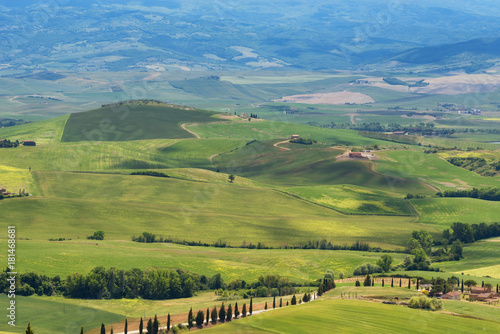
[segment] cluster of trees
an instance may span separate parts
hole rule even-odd
[[[474,188],[471,190],[449,190],[442,192],[435,193],[437,197],[463,197],[474,198],[492,201],[500,201],[500,188],[495,188],[489,187],[491,188],[481,188],[483,189]]]
[[[442,244],[446,247],[447,244],[453,243],[458,241],[462,243],[472,243],[478,240],[494,237],[500,236],[500,223],[493,223],[488,225],[487,223],[471,224],[456,222],[451,225],[451,231],[447,229],[443,231],[442,238],[443,239]]]
[[[104,231],[98,230],[100,231],[95,231],[92,236],[87,236],[87,239],[92,240],[104,240],[105,233],[104,232]]]
[[[435,298],[430,299],[423,295],[419,296],[415,296],[411,297],[408,303],[408,307],[411,308],[417,309],[417,308],[421,309],[425,309],[434,311],[439,310],[442,308],[442,301]]]
[[[474,172],[484,176],[493,176],[497,174],[500,170],[500,161],[493,162],[489,163],[483,158],[475,157],[467,157],[463,158],[459,157],[453,157],[446,160],[456,166],[467,169]]]
[[[14,148],[19,146],[20,144],[18,140],[14,141],[9,140],[7,139],[3,139],[5,140],[0,140],[0,148]]]
[[[289,142],[291,143],[295,143],[307,145],[312,145],[313,143],[317,143],[317,141],[313,139],[309,138],[300,138],[296,139],[290,139]]]
[[[18,125],[23,124],[29,123],[30,122],[20,119],[1,118],[0,119],[0,128],[5,127],[9,127]]]
[[[167,178],[171,177],[162,172],[152,171],[141,171],[137,172],[132,172],[131,175],[144,175],[148,176],[161,177]]]
[[[322,281],[321,282],[318,288],[318,296],[321,296],[323,293],[336,288],[336,285],[334,279],[334,272],[330,270],[327,270]],[[307,301],[304,299],[304,303],[310,300],[310,295]],[[305,294],[304,298],[305,298],[307,297]]]

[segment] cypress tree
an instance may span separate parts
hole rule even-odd
[[[226,312],[226,320],[229,321],[232,319],[232,312],[233,312],[231,304],[229,304]]]
[[[156,314],[155,315],[153,323],[153,334],[158,334],[159,332],[159,330],[160,324]]]
[[[193,327],[193,313],[192,308],[191,306],[188,316],[188,327],[191,328]]]
[[[84,334],[84,330],[82,325],[80,334]]]
[[[224,305],[224,303],[222,303],[221,308],[219,311],[219,320],[222,322],[226,321],[225,320],[226,313]]]
[[[217,320],[217,309],[215,305],[211,312],[211,320],[213,324],[216,324]]]
[[[105,326],[102,322],[101,327],[100,333],[102,334],[106,334]]]
[[[462,278],[461,287],[461,291],[463,294],[464,290],[464,287],[463,280]]]
[[[392,277],[391,282],[391,289],[394,285],[394,281]]]
[[[402,280],[400,277],[399,287],[401,288],[402,286]]]
[[[417,278],[416,286],[417,292],[419,289],[419,278]]]
[[[482,286],[484,289],[484,281],[482,281]]]
[[[499,284],[497,284],[496,289],[496,293],[499,293]]]
[[[208,325],[210,316],[209,308],[207,306],[206,315],[206,325]]]
[[[34,334],[34,332],[31,327],[31,323],[29,322],[25,332],[27,334]],[[83,327],[82,328],[83,330]]]
[[[280,302],[279,306],[281,309],[282,305],[282,298],[280,298]]]
[[[287,300],[286,305],[287,306],[289,306],[289,302]]]
[[[202,327],[203,325],[204,320],[205,316],[203,312],[204,311],[199,310],[196,317],[196,324],[198,327]]]
[[[372,280],[372,285],[371,285],[373,288],[374,284],[375,279]]]
[[[249,314],[252,315],[253,311],[253,297],[251,297],[249,309]]]
[[[125,323],[124,330],[124,334],[128,334],[128,321],[126,318]]]
[[[171,323],[171,318],[169,313],[168,312],[167,321],[167,331],[170,331]]]
[[[141,317],[139,325],[139,334],[143,334],[143,318]]]
[[[273,309],[277,308],[276,307],[276,298],[274,295],[273,300]]]
[[[235,305],[234,314],[235,318],[239,318],[238,317],[240,314],[238,307],[238,303],[236,301]]]
[[[411,289],[411,281],[412,280],[408,279],[408,289]]]
[[[384,279],[382,279],[382,287],[384,287],[385,283]]]
[[[148,320],[147,327],[147,334],[152,334],[153,332],[153,322],[151,318]]]
[[[296,305],[296,303],[297,303],[295,294],[294,294],[291,300],[291,305]]]
[[[246,317],[247,315],[246,303],[244,303],[242,309],[242,317]]]
[[[110,334],[114,334],[113,327],[111,327]]]

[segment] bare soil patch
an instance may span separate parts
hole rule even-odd
[[[287,96],[280,99],[272,100],[275,102],[288,102],[310,104],[342,105],[348,103],[353,104],[357,104],[374,103],[373,98],[365,94],[353,92],[345,91],[340,92],[307,94]]]

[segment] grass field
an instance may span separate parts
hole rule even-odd
[[[401,196],[393,195],[385,192],[359,186],[342,185],[336,186],[324,186],[294,187],[284,188],[284,191],[319,204],[329,207],[341,212],[351,214],[393,215],[412,215],[413,212],[406,201]]]
[[[22,258],[18,266],[18,272],[33,271],[51,276],[60,275],[61,277],[78,272],[87,273],[96,266],[115,267],[122,269],[157,267],[166,268],[180,268],[211,277],[219,272],[227,283],[237,279],[243,279],[250,283],[256,281],[260,275],[278,274],[295,282],[303,282],[321,278],[328,268],[338,273],[343,272],[346,276],[351,275],[355,268],[364,263],[374,263],[380,258],[380,254],[374,252],[311,250],[269,249],[265,250],[204,247],[194,247],[172,244],[153,244],[137,243],[130,240],[107,240],[94,242],[81,238],[59,242],[52,242],[43,239],[18,241],[18,248]],[[394,258],[394,263],[403,262],[404,254],[391,254]],[[53,232],[53,237],[68,237],[63,233]],[[20,236],[24,234],[22,229],[19,229]],[[3,254],[0,259],[7,260]]]
[[[57,118],[30,123],[17,126],[14,127],[0,128],[0,138],[5,139],[14,140],[12,141],[18,140],[21,142],[24,140],[34,140],[38,145],[42,144],[52,144],[60,142],[64,131],[64,128],[69,117],[69,115],[65,115]],[[2,149],[1,155],[5,149]]]
[[[194,138],[194,135],[179,127],[181,123],[214,122],[214,112],[204,111],[165,105],[146,105],[133,103],[117,106],[105,107],[85,112],[71,114],[66,124],[62,138],[62,142],[97,141],[125,141],[151,139],[167,139]]]
[[[309,304],[289,307],[246,318],[204,330],[208,333],[271,333],[331,333],[337,331],[348,333],[370,332],[375,333],[435,333],[439,334],[451,332],[456,333],[467,333],[496,332],[500,327],[499,323],[456,317],[441,313],[415,310],[404,307],[353,300],[322,300],[313,302]]]
[[[111,239],[127,239],[144,231],[152,231],[175,239],[209,242],[214,242],[220,239],[239,246],[244,240],[255,244],[261,242],[270,246],[281,246],[285,243],[294,244],[304,241],[323,239],[339,244],[364,241],[389,245],[403,245],[413,229],[419,229],[421,225],[414,222],[414,217],[358,216],[340,214],[333,210],[315,205],[271,189],[240,187],[236,184],[217,184],[140,176],[102,174],[38,172],[33,174],[43,197],[12,199],[1,201],[0,206],[5,222],[16,221],[22,237],[47,239],[53,237],[55,231],[68,237],[83,237],[99,229],[105,230]]]

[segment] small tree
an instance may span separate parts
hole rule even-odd
[[[273,309],[277,308],[276,307],[276,296],[274,296],[273,299]]]
[[[224,305],[224,304],[223,302],[219,311],[219,319],[222,323],[223,322],[225,321],[226,313]]]
[[[139,334],[143,334],[143,319],[141,316],[139,326]]]
[[[147,327],[147,334],[153,334],[154,330],[153,329],[153,320],[151,318],[148,320]]]
[[[202,327],[203,325],[204,320],[205,316],[203,312],[204,311],[199,310],[196,317],[196,324],[198,327]]]
[[[419,288],[419,278],[417,278],[416,285],[416,289],[418,292]]]
[[[159,332],[160,323],[156,314],[155,315],[153,323],[153,334],[158,334]]]
[[[234,182],[235,178],[236,177],[232,174],[230,174],[228,178],[228,181],[232,183]]]
[[[82,325],[80,334],[84,334],[84,329]],[[126,332],[124,333],[126,334]]]
[[[382,287],[384,287],[385,283],[384,279],[382,279]]]
[[[400,277],[399,287],[401,288],[402,286],[402,280]]]
[[[210,313],[209,308],[207,308],[206,313],[206,325],[208,325],[210,317]]]
[[[295,294],[294,294],[291,300],[291,305],[296,305],[297,302]]]
[[[31,327],[31,323],[29,322],[25,332],[25,334],[34,334],[34,332]],[[82,328],[83,330],[83,327]]]
[[[251,297],[250,302],[249,310],[249,314],[252,315],[253,311],[253,297]]]
[[[232,311],[232,306],[233,305],[229,304],[226,312],[226,320],[229,321],[232,319],[233,309]]]
[[[246,317],[247,316],[247,312],[246,303],[244,303],[242,309],[242,317]]]
[[[280,307],[281,309],[282,305],[282,298],[280,298],[279,308]]]
[[[391,265],[393,261],[393,259],[390,255],[386,254],[385,254],[381,256],[381,257],[377,262],[376,264],[384,271],[382,272],[386,272],[390,271]]]
[[[372,284],[371,277],[368,273],[365,277],[363,285],[366,286],[371,286]]]
[[[239,318],[238,317],[240,314],[238,307],[238,303],[236,301],[235,305],[234,314],[235,318]]]
[[[289,306],[289,301],[287,301],[286,304],[286,306]]]
[[[408,289],[411,289],[411,281],[412,280],[408,279]]]
[[[464,283],[466,286],[470,288],[472,286],[476,286],[477,284],[478,283],[474,280],[470,279],[471,280],[466,280]]]
[[[168,313],[167,320],[167,331],[170,331],[171,324],[171,320],[170,313]]]
[[[105,326],[102,322],[101,327],[100,333],[102,334],[106,334]]]
[[[355,285],[357,287],[361,286],[360,285],[360,281],[358,280],[356,280]]]
[[[211,320],[213,324],[216,324],[217,322],[217,314],[218,314],[216,306],[215,305],[211,312]]]
[[[188,319],[187,324],[188,322],[188,327],[191,328],[193,327],[193,314],[192,307],[191,307],[189,312],[188,315]]]
[[[114,334],[113,326],[112,328],[111,326],[110,333],[110,334]]]
[[[126,318],[124,328],[124,334],[128,334],[128,321]],[[82,328],[83,330],[83,327]]]
[[[394,285],[394,280],[392,277],[391,282],[391,289]]]

